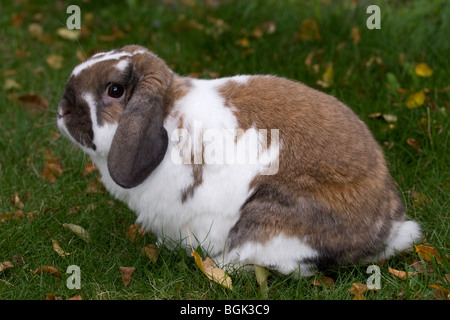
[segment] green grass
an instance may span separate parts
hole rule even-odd
[[[430,284],[450,288],[443,278],[450,273],[448,258],[450,220],[449,215],[450,183],[448,147],[450,95],[449,84],[449,58],[450,3],[444,0],[430,2],[425,0],[403,1],[398,5],[374,1],[381,7],[381,30],[366,29],[366,6],[373,2],[330,1],[216,1],[217,5],[184,1],[148,1],[146,5],[130,0],[111,5],[103,5],[95,1],[81,2],[83,35],[78,42],[60,38],[55,31],[65,26],[67,5],[50,1],[1,4],[0,27],[2,31],[0,81],[0,216],[21,210],[25,213],[39,211],[37,218],[0,222],[0,262],[13,261],[15,266],[0,273],[0,299],[43,299],[50,293],[65,299],[78,294],[87,299],[353,299],[349,290],[355,282],[367,283],[366,266],[343,267],[326,274],[335,280],[335,285],[328,287],[311,285],[323,275],[302,279],[274,274],[269,278],[269,291],[261,295],[253,272],[231,273],[234,287],[231,291],[209,281],[197,268],[193,259],[183,249],[170,251],[162,248],[155,264],[141,250],[156,239],[148,234],[134,243],[126,237],[127,227],[134,223],[135,215],[100,188],[91,190],[98,173],[82,176],[89,159],[57,133],[54,117],[57,104],[72,68],[80,61],[76,54],[77,50],[87,54],[135,43],[146,46],[165,59],[172,69],[182,75],[195,74],[203,78],[241,74],[274,74],[298,80],[335,96],[353,108],[368,125],[384,149],[393,177],[397,182],[409,216],[420,222],[424,229],[424,242],[438,250],[443,262],[425,261],[415,252],[406,252],[381,264],[381,290],[364,293],[367,299],[440,299]],[[63,172],[53,184],[40,177],[45,165],[48,149],[59,162]],[[48,99],[50,108],[36,112],[13,100],[29,92]],[[319,27],[321,41],[306,41],[298,37],[301,22],[312,17]],[[70,264],[81,267],[81,289],[67,289],[65,271]],[[421,260],[426,272],[402,280],[389,273],[388,267],[404,271],[415,271],[411,264]],[[73,223],[84,227],[93,237],[88,244],[63,228],[61,223]],[[406,108],[408,95],[425,88],[427,100],[416,109]],[[334,83],[325,89],[317,84],[330,61],[334,69]],[[42,265],[54,266],[64,275],[61,280],[46,274],[36,275],[33,270]],[[125,288],[119,272],[119,266],[136,266],[131,284]],[[433,70],[432,77],[420,78],[414,72],[414,65],[425,61]],[[61,69],[52,69],[45,60],[52,54],[63,56]],[[71,255],[63,258],[53,250],[49,233]],[[369,116],[376,112],[398,116],[394,123]],[[389,73],[394,75],[403,91],[399,92],[387,86]],[[42,27],[43,35],[37,38],[30,35],[29,26],[33,23]],[[355,45],[350,35],[353,27],[359,27],[360,41]],[[270,21],[276,28],[274,33],[266,32],[263,25]],[[417,150],[406,142],[412,137],[421,145]],[[310,66],[304,64],[310,52],[316,52]],[[21,87],[11,88],[5,84],[14,79]],[[247,38],[250,47],[243,47],[238,41]],[[262,30],[262,37],[254,37],[254,30]],[[19,255],[25,262],[15,262]],[[21,202],[14,203],[16,194]]]

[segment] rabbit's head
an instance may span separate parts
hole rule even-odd
[[[125,188],[132,188],[141,183],[161,162],[167,149],[168,136],[163,124],[167,102],[167,91],[173,79],[173,73],[161,59],[143,47],[137,46],[127,46],[120,49],[96,54],[76,67],[70,76],[57,112],[57,123],[60,130],[81,146],[83,150],[92,155],[99,154],[108,156],[108,168],[111,176],[116,183]]]

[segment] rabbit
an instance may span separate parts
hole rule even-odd
[[[66,83],[65,90],[57,110],[57,125],[61,132],[88,154],[101,173],[102,181],[108,191],[137,214],[137,222],[146,230],[156,235],[160,244],[172,248],[180,245],[189,250],[200,245],[219,266],[232,267],[257,264],[284,274],[294,273],[304,276],[350,264],[385,259],[412,246],[421,236],[421,227],[416,221],[406,219],[405,209],[380,147],[367,127],[351,109],[335,98],[296,81],[272,75],[243,75],[207,80],[181,76],[173,72],[161,58],[142,46],[129,45],[122,48],[96,54],[74,68]]]

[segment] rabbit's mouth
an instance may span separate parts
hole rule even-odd
[[[81,146],[82,148],[95,151],[97,148],[94,142],[94,133],[92,127],[91,121],[88,114],[83,113],[84,108],[77,103],[77,107],[71,107],[68,99],[64,97],[59,104],[56,114],[57,126],[62,133],[73,142]]]

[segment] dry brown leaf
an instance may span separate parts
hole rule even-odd
[[[14,220],[20,220],[24,218],[24,214],[22,210],[16,210],[18,211],[7,213],[2,215],[0,221],[3,222]]]
[[[49,104],[48,100],[41,96],[37,94],[22,94],[24,95],[17,96],[15,99],[18,103],[26,107],[29,111],[36,112],[42,112],[48,110],[49,106]]]
[[[10,268],[14,267],[14,265],[9,261],[5,261],[0,263],[0,272],[2,272]]]
[[[47,295],[45,299],[46,300],[64,300],[60,297],[55,296],[53,293],[52,293],[51,293]]]
[[[91,162],[92,161],[88,162],[83,170],[82,176],[85,177],[90,174],[98,171],[97,167]]]
[[[334,280],[332,278],[324,276],[321,276],[319,280],[318,279],[314,279],[312,282],[313,285],[320,286],[325,285],[325,287],[334,286],[335,284]]]
[[[442,263],[442,259],[436,249],[433,247],[422,245],[416,245],[414,246],[418,255],[422,257],[425,261],[431,262],[433,257],[437,259],[435,260],[439,263]]]
[[[47,63],[51,68],[56,69],[61,69],[62,67],[63,61],[63,57],[59,55],[53,54],[49,56],[48,56],[46,60]]]
[[[62,279],[62,275],[55,267],[49,266],[39,266],[35,271],[34,273],[39,275],[39,274],[43,273],[47,273],[60,279]]]
[[[28,32],[30,33],[31,37],[41,40],[43,37],[43,29],[41,25],[37,23],[31,23],[28,27]]]
[[[356,45],[356,44],[360,42],[360,40],[361,40],[359,27],[356,26],[351,29],[351,33],[350,34],[354,44]]]
[[[419,151],[421,146],[419,141],[413,138],[408,138],[406,142],[407,142],[407,144],[414,148],[415,152],[418,153],[419,153]]]
[[[319,26],[317,22],[314,18],[307,18],[302,21],[300,27],[300,31],[297,35],[296,33],[296,38],[307,41],[320,41],[321,39],[321,35],[319,30]]]
[[[353,300],[366,300],[365,295],[364,297],[364,292],[370,290],[367,286],[367,285],[360,283],[352,283],[352,288],[349,289],[350,292],[354,294]]]
[[[119,268],[122,280],[125,286],[128,286],[131,282],[133,273],[135,272],[136,268],[134,267],[121,267],[123,266],[119,267]]]
[[[44,167],[40,175],[41,178],[51,183],[55,183],[56,179],[60,177],[63,171],[61,167],[61,163],[59,159],[55,157],[54,156],[52,151],[48,149],[46,149],[45,154],[45,160]]]
[[[144,247],[144,251],[148,258],[154,262],[152,263],[156,263],[157,261],[160,250],[159,249],[155,244],[150,244]]]
[[[406,273],[405,271],[402,271],[390,268],[391,267],[388,267],[388,271],[395,276],[403,280],[406,280],[407,278],[412,276],[418,273],[419,272],[410,272]]]
[[[136,223],[136,224],[131,225],[127,228],[126,235],[127,238],[132,241],[135,241],[137,237],[142,238],[143,238],[146,232],[145,231],[141,226],[141,225]]]
[[[439,285],[431,284],[433,285],[428,285],[428,287],[435,289],[434,293],[433,293],[437,298],[442,299],[450,299],[450,290],[447,288]]]

